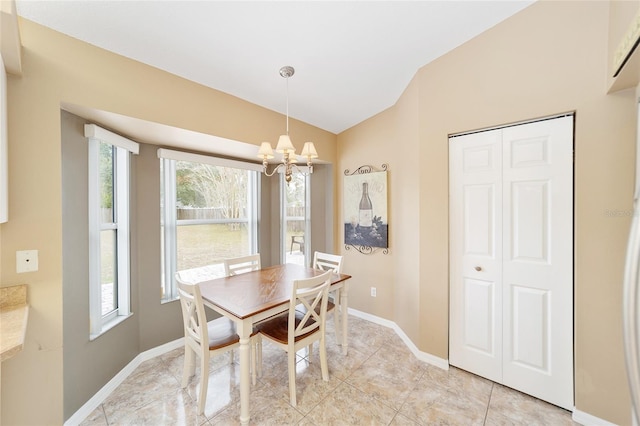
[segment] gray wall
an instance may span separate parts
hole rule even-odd
[[[157,157],[157,146],[140,143],[140,154],[132,156],[131,167],[132,184],[131,217],[131,304],[132,316],[95,340],[89,342],[89,304],[87,183],[88,173],[87,162],[88,146],[84,133],[86,119],[61,111],[63,236],[63,344],[64,418],[68,419],[123,368],[140,353],[184,336],[179,300],[161,304],[160,173],[160,163]],[[277,176],[270,178],[261,176],[260,183],[259,245],[263,267],[280,263],[279,218],[279,185]],[[332,166],[320,165],[313,168],[312,185],[312,250],[332,251],[332,202],[333,197]],[[216,313],[208,312],[212,318]]]
[[[314,251],[318,251],[334,253],[333,228],[333,217],[334,207],[333,203],[334,191],[335,186],[333,180],[333,166],[329,164],[323,164],[319,165],[314,165],[314,172],[311,176],[311,239],[310,262],[312,262]]]
[[[140,319],[137,296],[139,289],[137,273],[131,274],[131,308],[134,315],[93,341],[89,341],[89,333],[88,210],[87,188],[88,172],[88,144],[84,134],[85,120],[63,111],[61,115],[62,183],[63,317],[63,366],[64,418],[67,419],[140,352],[139,335]],[[135,246],[137,231],[137,219],[133,216],[131,226],[133,246],[132,255],[136,255]],[[132,177],[135,183],[137,176],[136,158],[132,162]],[[131,263],[135,272],[135,257]]]

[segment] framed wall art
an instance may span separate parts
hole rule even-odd
[[[388,227],[387,204],[387,164],[383,164],[380,170],[368,165],[362,165],[351,173],[348,169],[344,171],[344,243],[347,250],[354,248],[364,254],[371,254],[382,248],[384,254],[388,254]]]

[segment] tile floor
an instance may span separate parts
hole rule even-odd
[[[265,342],[263,350],[263,375],[251,390],[251,425],[258,425],[437,425],[573,425],[570,412],[453,367],[446,371],[417,360],[393,330],[350,315],[349,320],[349,355],[343,356],[333,334],[333,320],[329,318],[327,335],[330,381],[321,381],[317,343],[309,359],[300,356],[297,369],[297,408],[289,405],[286,358],[285,352]],[[198,416],[195,402],[198,389],[198,370],[185,390],[180,387],[183,362],[183,348],[142,363],[81,425],[239,425],[239,367],[236,350],[234,363],[230,363],[228,354],[211,359],[208,394],[204,415]]]

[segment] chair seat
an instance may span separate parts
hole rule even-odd
[[[257,325],[257,331],[272,338],[273,339],[285,345],[288,343],[288,313],[284,313]],[[306,313],[296,310],[296,319],[295,317],[296,326],[300,324],[305,314]],[[315,333],[312,330],[311,332],[297,336],[296,335],[295,342],[303,339],[309,335]],[[307,324],[311,325],[316,322],[311,319]]]
[[[209,342],[209,349],[213,350],[225,347],[239,342],[239,337],[236,332],[236,328],[234,322],[225,317],[221,317],[207,323]]]

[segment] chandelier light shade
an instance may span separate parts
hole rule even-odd
[[[313,142],[305,142],[303,149],[301,153],[302,156],[310,158],[318,158],[318,155]]]
[[[288,134],[286,135],[281,135],[279,138],[276,148],[276,152],[284,154],[293,154],[295,153],[295,149]]]
[[[274,158],[273,151],[273,150],[269,142],[262,142],[258,152],[258,157],[260,157],[266,159],[270,159]]]
[[[269,142],[262,142],[258,151],[258,157],[263,159],[263,173],[268,176],[273,176],[273,174],[280,170],[284,172],[286,182],[290,182],[294,169],[299,172],[303,173],[295,164],[297,160],[295,152],[295,148],[289,136],[289,122],[288,99],[288,80],[295,72],[294,68],[290,66],[286,66],[281,68],[279,72],[281,76],[287,80],[286,89],[286,134],[281,135],[278,140],[275,151],[282,155],[282,162],[275,167],[271,172],[268,172],[268,160],[274,158],[273,148]],[[319,158],[313,142],[305,142],[300,156],[306,157],[308,169],[308,173],[313,173],[313,168],[312,159]]]

